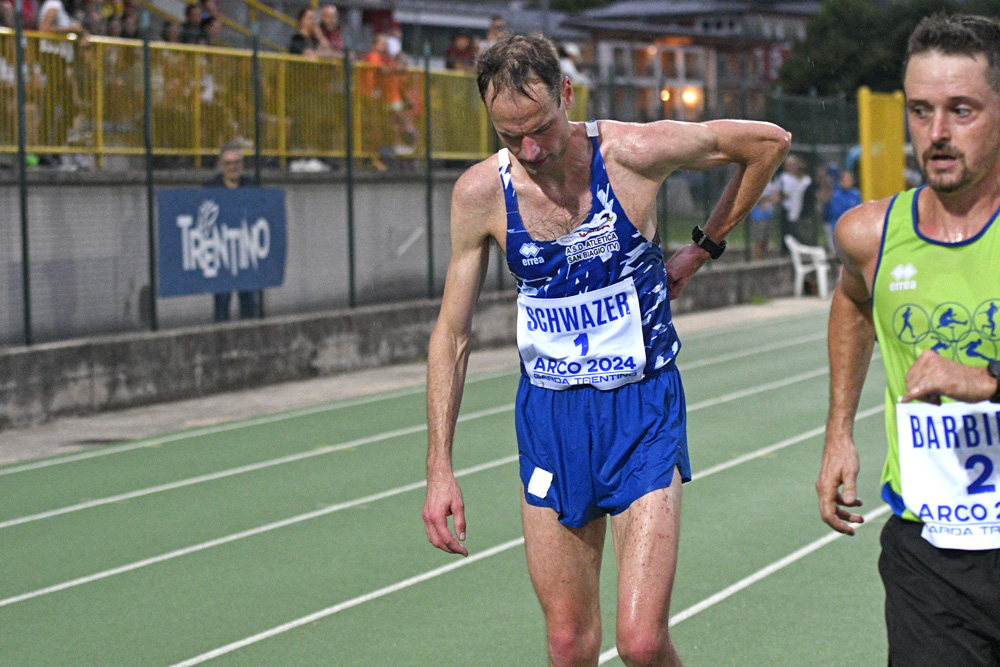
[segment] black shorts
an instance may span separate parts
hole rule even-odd
[[[879,569],[886,592],[885,612],[888,635],[890,667],[1000,667],[1000,550],[968,551],[936,548],[921,537],[922,524],[891,516],[881,534],[882,551],[879,561]]]

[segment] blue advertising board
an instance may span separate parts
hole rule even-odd
[[[157,191],[159,284],[158,293],[162,297],[238,291],[253,291],[282,285],[286,254],[285,192],[279,188],[235,188],[162,189]]]

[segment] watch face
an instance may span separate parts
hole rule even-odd
[[[995,378],[999,378],[997,379],[1000,380],[1000,361],[995,360],[988,362],[987,369],[988,373]]]

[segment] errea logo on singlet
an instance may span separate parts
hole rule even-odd
[[[544,257],[538,256],[540,249],[533,242],[523,243],[518,252],[523,255],[522,264],[525,266],[534,265],[544,263]]]
[[[914,279],[918,271],[911,262],[906,264],[900,264],[895,267],[890,274],[893,279],[889,284],[889,290],[892,292],[917,289],[917,285]]]

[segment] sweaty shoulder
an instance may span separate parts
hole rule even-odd
[[[880,250],[886,214],[892,199],[888,198],[863,203],[845,212],[837,222],[834,231],[834,237],[837,253],[847,273],[851,274],[870,288],[874,279],[874,273]]]
[[[716,137],[705,124],[666,120],[644,123],[630,123],[605,120],[599,122],[602,151],[605,161],[615,162],[635,173],[658,180],[668,173],[708,154],[715,148]]]
[[[452,225],[458,223],[466,227],[481,227],[481,233],[497,233],[497,225],[503,228],[505,224],[505,206],[497,156],[493,155],[467,169],[456,181],[452,195]]]

